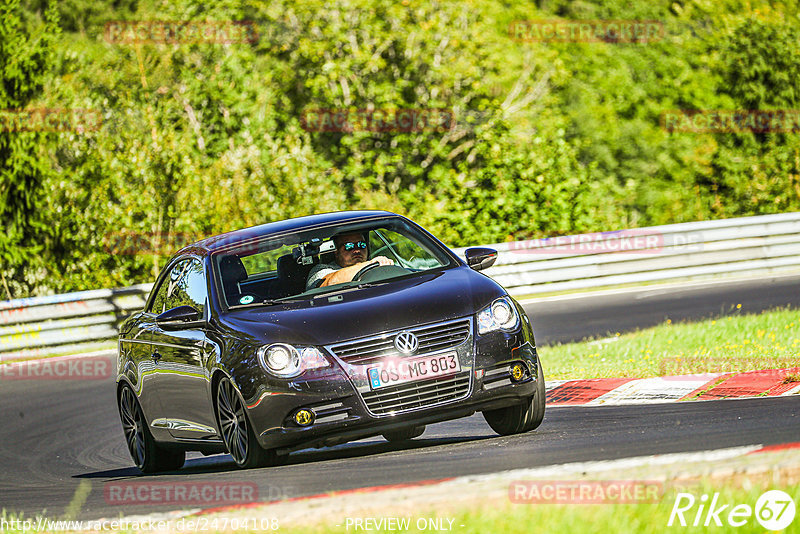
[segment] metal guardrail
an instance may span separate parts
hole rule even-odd
[[[701,280],[731,276],[757,276],[800,271],[800,213],[781,214],[677,224],[645,228],[488,245],[500,252],[496,264],[483,272],[495,279],[516,296],[662,281]],[[460,255],[466,249],[457,249]]]
[[[783,214],[691,223],[487,245],[500,253],[496,265],[484,271],[517,296],[650,282],[706,279],[737,275],[757,276],[800,271],[800,213]],[[120,319],[129,313],[142,308],[151,283],[126,288],[97,290],[0,302],[0,360],[25,358],[113,348]],[[462,256],[465,249],[455,249]]]
[[[142,284],[128,288],[95,290],[48,296],[26,298],[0,302],[0,360],[30,358],[60,354],[81,352],[114,347],[119,321],[131,312],[143,308],[146,296],[153,284]]]

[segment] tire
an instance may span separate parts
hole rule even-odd
[[[133,390],[127,385],[123,385],[118,398],[118,406],[124,434],[129,452],[136,466],[144,473],[153,473],[176,470],[181,468],[185,461],[185,451],[164,449],[156,443],[150,431],[140,405]]]
[[[546,393],[542,366],[539,360],[538,365],[536,390],[533,395],[517,405],[495,410],[484,411],[483,415],[486,421],[493,430],[500,435],[511,435],[530,431],[540,426],[544,418]]]
[[[217,385],[215,396],[215,407],[217,419],[224,443],[229,453],[238,467],[246,469],[269,465],[277,461],[276,454],[272,451],[265,450],[257,441],[252,426],[248,420],[241,397],[231,381],[226,377],[221,379]]]
[[[381,434],[388,442],[401,442],[410,440],[420,436],[424,433],[426,427],[423,424],[422,426],[410,427]]]

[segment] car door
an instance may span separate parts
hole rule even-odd
[[[154,426],[165,426],[173,437],[182,439],[205,440],[217,436],[208,385],[209,377],[205,364],[206,356],[206,335],[202,326],[193,325],[178,329],[156,325],[151,337],[154,350],[153,358],[156,366],[158,396],[161,409],[161,416]],[[168,286],[164,300],[153,302],[158,307],[153,311],[158,314],[178,306],[188,305],[199,311],[201,317],[206,317],[207,287],[205,272],[199,258],[189,258],[176,264],[174,270],[165,281]]]
[[[153,351],[152,338],[155,327],[154,315],[144,311],[131,318],[132,326],[119,340],[120,362],[124,362],[125,370],[121,369],[120,373],[135,377],[132,384],[149,425],[160,416],[162,410],[157,394],[155,367],[155,363],[152,358]],[[168,433],[153,428],[156,439],[169,439]]]

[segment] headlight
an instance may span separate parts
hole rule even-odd
[[[264,369],[275,376],[286,378],[297,376],[307,370],[328,367],[329,363],[316,347],[304,347],[299,349],[287,344],[272,344],[258,349],[258,360]]]
[[[496,300],[488,307],[478,312],[477,316],[478,330],[479,334],[484,334],[498,330],[512,330],[517,328],[519,324],[519,316],[515,307],[506,296]]]

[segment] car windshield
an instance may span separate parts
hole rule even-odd
[[[214,269],[228,307],[258,306],[296,299],[312,298],[317,295],[389,282],[391,280],[453,265],[453,260],[443,247],[404,219],[393,218],[365,223],[333,226],[274,236],[266,236],[262,240],[237,247],[231,247],[213,256]],[[340,273],[338,279],[326,280],[328,276],[344,267],[349,267],[348,271]]]

